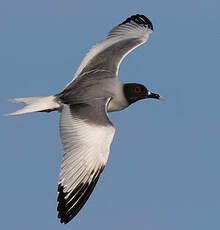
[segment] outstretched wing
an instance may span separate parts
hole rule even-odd
[[[108,158],[111,143],[113,139],[115,129],[114,127],[108,118],[106,112],[106,107],[109,100],[99,99],[90,104],[84,104],[84,103],[72,105],[63,104],[60,122],[60,134],[64,150],[64,154],[61,167],[58,184],[58,217],[62,223],[67,223],[80,211],[92,192],[99,178],[100,174],[104,168]]]
[[[114,28],[109,32],[107,39],[99,43],[92,47],[83,60],[75,74],[73,79],[66,87],[70,85],[76,78],[78,78],[91,71],[97,70],[106,71],[110,71],[116,77],[118,74],[119,65],[125,56],[134,49],[144,43],[148,40],[149,36],[153,31],[153,26],[151,22],[148,18],[143,15],[137,14],[126,19],[125,21]]]

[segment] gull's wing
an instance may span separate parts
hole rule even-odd
[[[136,14],[128,18],[122,23],[111,30],[108,35],[108,38],[92,47],[83,60],[75,74],[73,79],[66,87],[70,85],[75,79],[80,77],[89,72],[94,70],[109,71],[113,73],[113,77],[118,75],[118,69],[121,62],[126,55],[134,49],[144,43],[148,40],[149,36],[153,31],[153,26],[151,22],[148,18],[143,15]]]
[[[108,158],[111,143],[113,139],[115,129],[114,127],[108,118],[106,112],[106,107],[110,98],[105,100],[101,99],[94,100],[92,104],[84,104],[84,103],[72,105],[63,104],[60,121],[60,134],[64,150],[64,154],[61,167],[58,184],[58,218],[60,218],[61,223],[67,223],[78,213],[85,203],[93,190],[106,163]]]

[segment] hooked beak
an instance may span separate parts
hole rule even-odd
[[[153,93],[149,91],[148,90],[147,98],[153,98],[161,100],[165,100],[163,97],[158,94]]]

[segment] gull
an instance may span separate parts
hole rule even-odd
[[[15,115],[34,112],[45,112],[60,111],[60,135],[64,151],[58,182],[58,205],[57,209],[60,222],[66,224],[75,217],[87,201],[95,186],[107,162],[110,150],[110,146],[114,137],[115,129],[107,114],[108,112],[119,111],[124,109],[133,103],[139,100],[148,98],[163,99],[160,95],[150,92],[144,85],[136,83],[123,83],[118,80],[118,71],[121,62],[127,54],[137,47],[146,42],[153,31],[153,26],[150,20],[144,15],[137,14],[128,18],[109,32],[107,38],[93,46],[82,61],[71,82],[66,85],[62,92],[54,95],[43,97],[15,98],[8,100],[14,103],[24,103],[24,108],[7,115]]]

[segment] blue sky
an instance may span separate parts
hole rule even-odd
[[[31,114],[13,117],[0,117],[1,131],[0,177],[1,181],[0,200],[1,229],[85,229],[128,229],[171,230],[220,229],[219,215],[220,211],[220,186],[219,182],[220,172],[220,149],[219,145],[220,125],[219,89],[220,27],[219,1],[215,0],[203,1],[193,0],[177,1],[173,0],[125,1],[63,1],[51,0],[28,1],[2,0],[0,7],[0,74],[1,78],[0,93],[0,114],[8,113],[16,110],[19,106],[8,103],[7,99],[13,97],[44,96],[60,92],[71,79],[83,57],[92,45],[105,38],[109,30],[132,14],[140,13],[150,18],[154,26],[154,32],[147,43],[129,54],[121,65],[119,73],[122,82],[139,82],[146,85],[151,90],[164,96],[167,101],[143,100],[123,111],[110,114],[111,119],[117,130],[112,146],[108,163],[92,195],[77,217],[66,226],[60,224],[56,216],[57,181],[62,153],[61,143],[59,137],[59,114],[55,112],[48,114]]]

